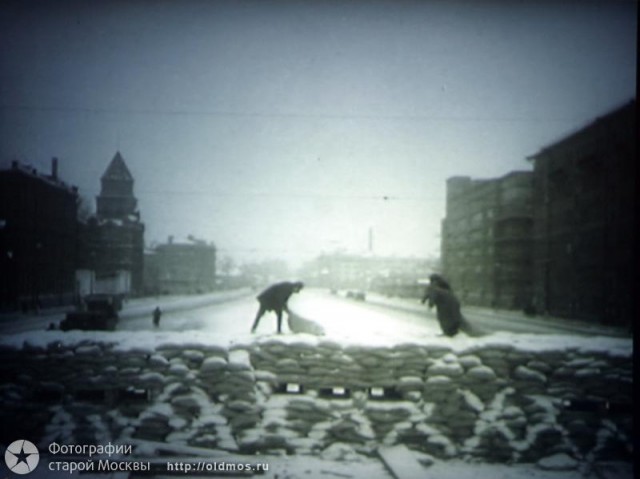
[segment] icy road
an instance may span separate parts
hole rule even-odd
[[[292,296],[289,302],[289,307],[295,314],[321,325],[327,336],[334,337],[399,337],[433,336],[440,333],[438,325],[433,312],[429,312],[425,306],[417,311],[405,311],[344,299],[319,290],[305,289],[299,294]],[[248,334],[257,311],[258,303],[252,294],[220,303],[192,309],[168,312],[163,315],[158,329],[166,331],[181,331],[193,329],[229,335],[243,336]],[[153,329],[151,314],[143,317],[124,318],[119,322],[118,330],[142,330]],[[276,315],[270,312],[262,316],[255,335],[276,333]],[[288,333],[287,321],[283,320],[283,332]]]
[[[434,311],[414,300],[396,299],[369,294],[365,302],[346,298],[342,294],[334,295],[325,290],[305,288],[301,293],[293,295],[289,302],[290,309],[299,316],[321,325],[328,337],[380,338],[417,338],[437,335],[441,333]],[[238,296],[231,296],[222,301],[199,307],[192,307],[187,304],[164,313],[158,330],[169,331],[199,330],[229,335],[247,336],[258,306],[254,293],[247,292]],[[624,336],[624,331],[577,321],[545,318],[529,318],[518,312],[496,311],[480,308],[463,308],[463,312],[472,324],[487,333],[500,331],[547,334],[564,334]],[[153,329],[150,312],[143,316],[129,314],[125,311],[119,325],[120,330],[142,330]],[[274,313],[267,313],[262,317],[256,335],[271,334],[276,332],[276,318]],[[286,319],[283,328],[284,333],[289,332]]]
[[[323,328],[327,336],[335,337],[378,338],[416,338],[441,334],[434,312],[414,299],[388,298],[372,294],[367,295],[366,302],[345,298],[344,291],[334,296],[325,290],[306,288],[301,293],[293,295],[289,302],[290,309],[299,316],[315,322]],[[218,333],[225,336],[242,337],[248,335],[258,307],[255,297],[257,292],[246,289],[236,291],[218,292],[200,296],[141,298],[128,301],[120,315],[118,330],[154,330],[151,313],[157,305],[164,311],[157,331],[180,331],[193,330]],[[523,333],[554,334],[569,334],[626,337],[628,332],[589,323],[553,318],[527,317],[517,311],[495,311],[487,309],[463,306],[463,313],[474,326],[488,333],[500,331]],[[64,312],[59,311],[33,316],[19,315],[0,317],[0,333],[5,334],[46,329],[50,323],[58,324],[64,317]],[[267,313],[262,317],[256,335],[273,334],[276,330],[276,319],[274,313]],[[289,332],[285,318],[284,333]]]

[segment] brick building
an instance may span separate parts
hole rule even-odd
[[[534,227],[533,296],[537,309],[555,315],[624,323],[632,320],[634,313],[635,261],[634,250],[636,243],[635,233],[636,177],[636,102],[632,101],[574,133],[546,147],[530,158],[534,165]]]
[[[75,292],[75,264],[77,256],[77,188],[67,185],[57,177],[57,159],[53,158],[51,174],[44,174],[13,161],[11,168],[0,171],[0,309],[30,308],[51,306],[71,303]]]
[[[532,244],[532,172],[510,172],[501,178],[489,179],[473,179],[464,176],[448,178],[447,183],[446,216],[442,224],[441,252],[443,273],[450,281],[463,302],[470,304],[506,308],[523,308],[529,305],[531,298],[531,277],[530,273]]]

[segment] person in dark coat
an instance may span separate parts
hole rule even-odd
[[[472,336],[476,336],[481,334],[469,324],[462,314],[459,301],[453,292],[448,282],[440,275],[435,274],[430,276],[430,282],[421,301],[423,304],[428,301],[428,305],[431,309],[435,305],[438,322],[444,335],[451,337],[456,335],[461,330]]]
[[[159,327],[159,325],[162,313],[159,307],[157,306],[154,310],[152,314],[153,318],[153,323],[155,327]]]
[[[451,291],[452,289],[450,285],[446,279],[442,276],[436,273],[432,273],[429,278],[431,283],[441,288]]]
[[[282,282],[270,286],[256,297],[260,304],[251,330],[252,334],[256,329],[260,319],[266,311],[274,311],[277,316],[277,332],[281,334],[282,312],[285,311],[289,314],[287,302],[293,293],[298,293],[303,287],[303,282]]]

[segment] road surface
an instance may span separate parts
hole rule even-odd
[[[498,310],[462,305],[462,311],[464,316],[475,326],[488,333],[502,331],[508,332],[542,334],[573,334],[590,336],[599,335],[618,337],[631,337],[631,333],[623,328],[608,326],[585,321],[539,316],[527,316],[519,311]],[[424,317],[432,317],[435,321],[435,311],[431,311],[417,300],[408,299],[388,298],[380,295],[369,294],[366,302],[373,307],[408,312]]]
[[[326,291],[316,290],[309,290],[292,304],[292,308],[305,317],[316,320],[324,326],[328,334],[365,335],[411,336],[415,337],[439,335],[441,331],[437,322],[435,309],[430,309],[418,300],[391,298],[368,293],[364,302],[348,298],[342,292],[333,295]],[[631,337],[627,331],[586,322],[556,318],[529,317],[518,311],[496,311],[484,308],[462,306],[462,311],[469,322],[477,329],[484,333],[503,332],[542,334],[562,334],[586,336],[598,336]]]
[[[434,311],[414,300],[391,298],[371,294],[363,301],[345,298],[343,293],[333,295],[325,290],[306,288],[301,293],[293,295],[289,303],[291,310],[300,316],[318,323],[323,327],[327,336],[384,337],[420,337],[439,335],[440,331]],[[246,335],[249,331],[257,310],[256,292],[247,289],[233,292],[219,292],[201,296],[142,298],[127,302],[121,314],[117,329],[129,331],[154,330],[151,313],[157,304],[164,311],[157,331],[175,331],[194,330],[223,333],[227,335]],[[630,335],[625,331],[578,321],[535,317],[528,317],[518,312],[497,311],[481,308],[463,307],[463,313],[474,326],[487,333],[502,331],[521,333],[589,335],[625,337]],[[27,331],[45,330],[50,323],[57,323],[64,318],[64,310],[50,314],[0,318],[0,335]],[[261,320],[256,335],[269,334],[276,332],[275,313],[266,313]],[[289,332],[284,320],[284,333]]]

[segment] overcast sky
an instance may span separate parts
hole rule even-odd
[[[222,254],[241,260],[269,257],[299,259],[339,249],[360,254],[368,249],[368,229],[374,229],[374,254],[425,257],[439,254],[440,223],[444,215],[446,178],[459,174],[482,178],[501,176],[510,171],[532,169],[525,157],[635,97],[636,84],[637,2],[629,0],[585,1],[267,1],[185,1],[21,2],[0,4],[0,166],[16,159],[48,171],[51,156],[60,158],[59,175],[92,201],[99,190],[99,178],[118,149],[132,172],[147,244],[192,235],[216,243]]]

